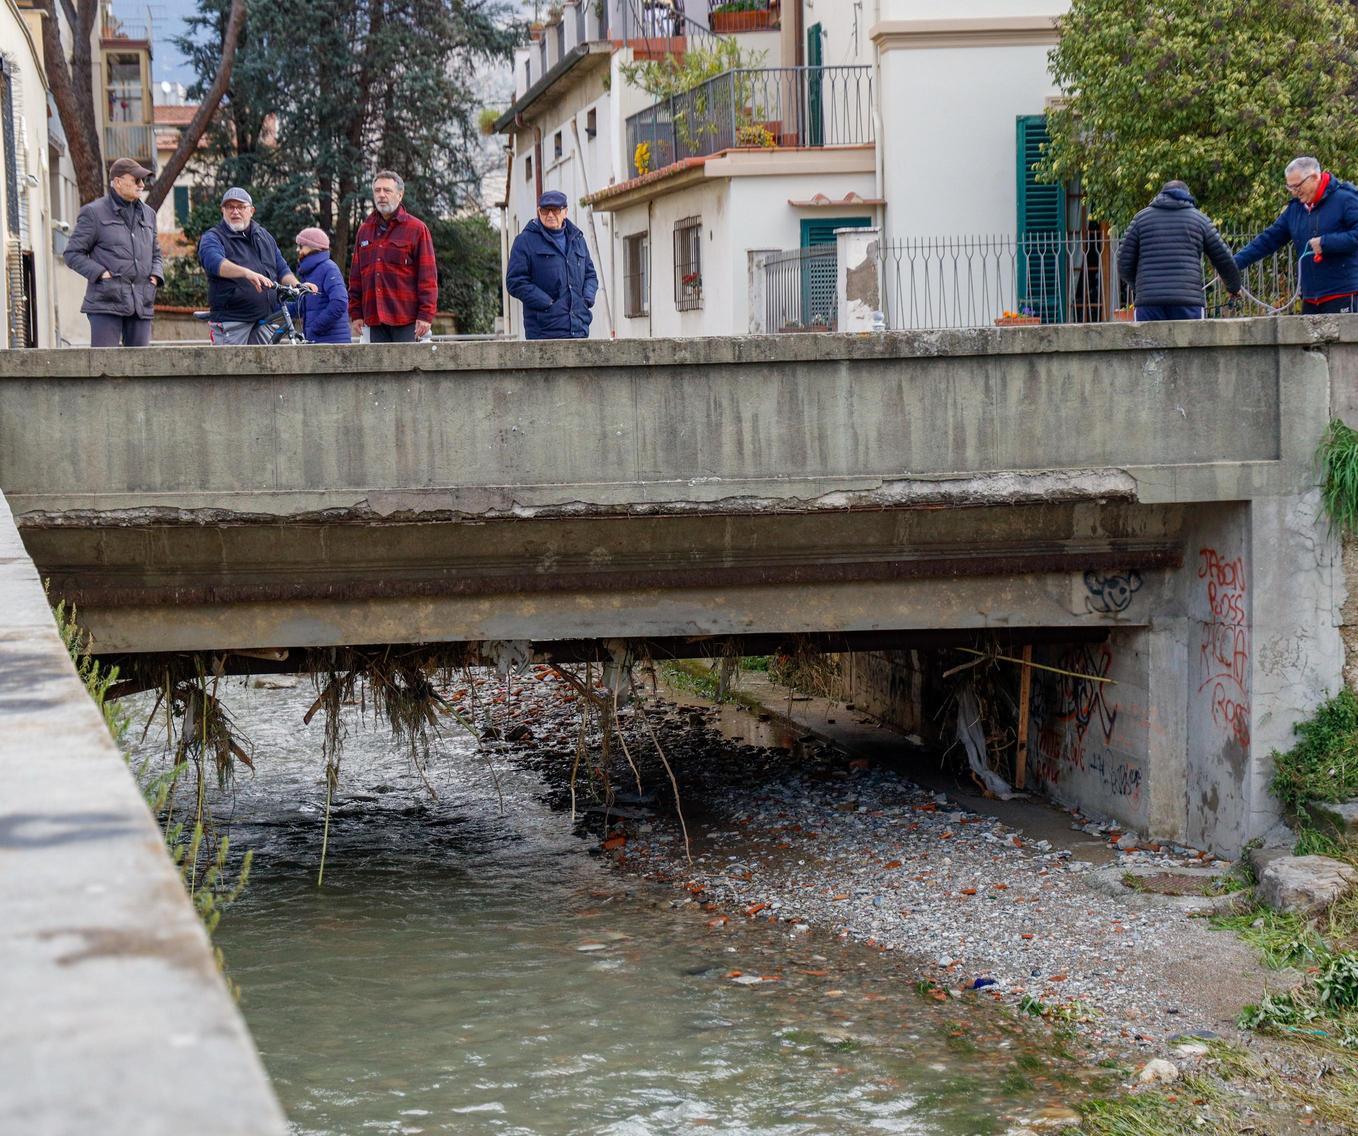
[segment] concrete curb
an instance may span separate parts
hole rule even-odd
[[[35,1136],[47,1134],[281,1136],[288,1127],[243,1020],[215,967],[210,944],[166,853],[160,833],[123,759],[76,674],[55,626],[39,578],[19,539],[8,505],[0,495],[0,888],[0,1125],[0,1131]]]

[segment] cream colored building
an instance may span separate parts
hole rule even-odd
[[[56,343],[57,323],[54,275],[55,257],[52,233],[53,210],[48,125],[48,90],[39,42],[29,17],[13,0],[0,0],[0,160],[4,164],[0,184],[0,235],[3,239],[3,270],[0,274],[0,347],[51,346]]]
[[[830,247],[837,225],[872,225],[878,221],[869,23],[863,6],[829,0],[785,0],[741,17],[744,25],[730,29],[749,65],[713,78],[687,96],[660,100],[626,80],[627,63],[713,45],[712,28],[722,17],[699,3],[688,3],[683,17],[659,0],[612,0],[600,5],[568,1],[516,58],[516,99],[496,125],[508,138],[508,185],[504,210],[505,249],[534,214],[537,195],[546,188],[563,189],[572,203],[571,217],[586,232],[602,284],[591,333],[594,337],[740,334],[752,325],[751,254],[759,250]],[[833,316],[833,271],[791,286],[794,307],[773,318],[779,324]],[[508,332],[521,335],[522,308],[511,298],[506,304]]]
[[[927,0],[793,0],[768,5],[760,26],[732,30],[750,63],[683,96],[658,100],[625,80],[627,63],[709,44],[718,5],[689,2],[678,19],[664,0],[612,0],[601,6],[568,1],[516,58],[516,99],[496,125],[508,137],[505,247],[533,216],[537,193],[562,188],[572,203],[571,217],[587,234],[603,284],[592,330],[594,336],[710,335],[819,329],[837,324],[836,230],[863,228],[875,234],[873,250],[899,250],[917,242],[998,233],[1010,242],[1006,271],[1013,277],[1013,244],[1034,226],[1065,229],[1082,225],[1077,194],[1035,184],[1029,167],[1045,137],[1045,111],[1057,92],[1046,63],[1067,0],[961,0],[946,6]],[[1023,290],[1010,282],[1002,292],[969,300],[987,319]],[[520,333],[522,314],[517,302],[506,298],[508,330]]]

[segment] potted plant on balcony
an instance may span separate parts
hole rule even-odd
[[[995,326],[999,327],[1022,326],[1033,326],[1041,324],[1041,319],[1029,306],[1023,305],[1018,312],[1005,310],[1000,317],[993,321]]]
[[[700,296],[702,287],[702,281],[700,272],[691,272],[681,277],[681,287],[686,298],[695,298]]]
[[[775,26],[775,10],[768,0],[724,0],[709,10],[709,21],[712,32],[718,34],[765,29]]]
[[[797,319],[791,319],[784,323],[780,330],[784,333],[815,332],[827,332],[831,330],[827,317],[818,313],[811,316],[805,324]]]
[[[736,147],[761,148],[776,148],[777,140],[774,134],[765,124],[751,123],[736,127]]]

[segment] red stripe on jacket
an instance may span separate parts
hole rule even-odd
[[[420,320],[432,323],[437,307],[437,269],[432,239],[428,226],[400,206],[389,222],[374,210],[357,231],[349,273],[349,316],[371,326],[380,325],[401,326]]]

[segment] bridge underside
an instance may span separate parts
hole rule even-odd
[[[989,641],[1031,646],[1049,678],[1033,679],[1034,776],[1055,797],[1110,813],[1138,831],[1233,851],[1276,821],[1268,756],[1341,680],[1336,550],[1318,513],[1313,454],[1330,418],[1358,409],[1358,331],[1330,319],[757,339],[409,347],[35,352],[0,356],[0,484],[52,595],[75,601],[100,653],[122,658],[205,651],[229,670],[315,667],[315,652],[394,644],[462,659],[531,654],[555,659],[751,653],[787,645],[852,652],[856,672],[889,703],[927,685],[928,647]]]
[[[718,637],[858,636],[921,631],[1117,625],[1151,609],[1167,575],[1185,562],[1186,509],[1115,502],[1060,502],[1024,506],[585,518],[359,522],[345,520],[212,523],[25,524],[24,540],[54,594],[76,603],[100,653],[284,649],[398,642],[455,643],[514,640],[538,643],[646,639],[673,653]],[[1138,590],[1108,601],[1094,593],[1131,572]]]

